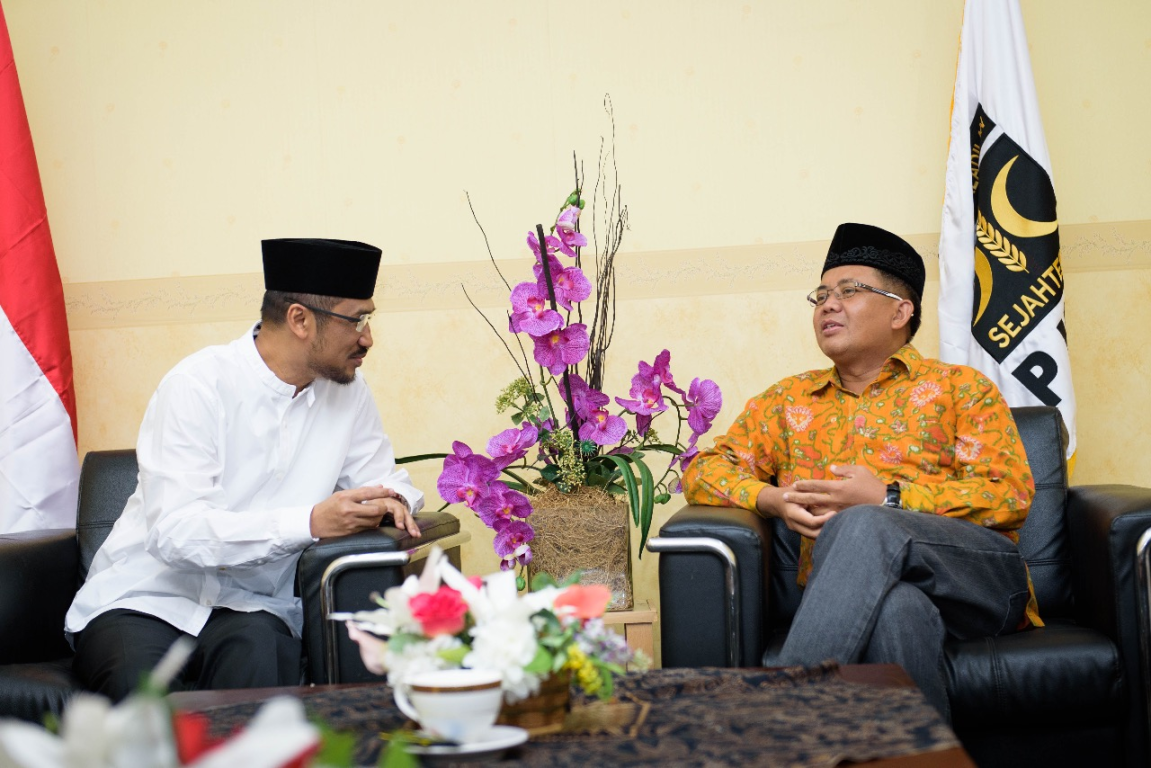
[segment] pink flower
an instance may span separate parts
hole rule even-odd
[[[409,608],[413,617],[421,624],[424,634],[430,637],[446,634],[453,635],[463,630],[468,606],[459,592],[442,584],[435,593],[422,592],[415,595],[409,600]]]
[[[579,428],[579,439],[584,440],[589,440],[599,445],[608,445],[617,443],[625,436],[627,429],[626,422],[620,417],[609,413],[603,409],[599,409],[592,412]]]
[[[387,669],[384,665],[384,657],[387,650],[387,643],[374,635],[357,627],[351,622],[346,622],[346,626],[350,639],[357,643],[359,647],[361,658],[367,670],[375,675],[383,675],[387,673]]]
[[[581,419],[588,419],[594,411],[610,403],[610,398],[605,394],[593,389],[577,374],[571,374],[569,378],[576,415]]]
[[[684,391],[676,386],[670,368],[670,351],[665,349],[658,355],[653,365],[649,366],[643,360],[639,364],[639,375],[649,377],[653,383],[665,386],[682,396]]]
[[[722,395],[720,389],[713,381],[694,378],[685,397],[685,404],[689,409],[688,423],[690,428],[697,434],[703,434],[709,430],[714,419],[722,408]]]
[[[437,489],[444,500],[449,503],[463,503],[472,509],[488,493],[489,485],[499,477],[500,470],[491,459],[481,456],[475,455],[466,444],[456,440],[453,444],[453,454],[445,458],[442,472],[437,481]]]
[[[541,289],[537,283],[524,282],[517,285],[511,293],[512,312],[509,323],[509,330],[514,333],[526,332],[530,335],[536,336],[546,334],[559,329],[563,324],[563,317],[556,311],[551,309],[546,288]]]
[[[528,233],[527,242],[537,260],[540,258],[540,249],[537,235],[534,231]],[[548,254],[554,254],[561,248],[562,244],[558,238],[551,236],[546,236],[545,239]]]
[[[587,237],[576,230],[580,209],[573,205],[564,209],[556,220],[555,232],[560,242],[559,250],[569,256],[576,256],[574,248],[587,246]]]
[[[580,268],[573,266],[564,268],[555,256],[548,256],[549,269],[557,304],[569,311],[573,309],[572,303],[585,300],[591,295],[592,285]],[[533,269],[536,274],[538,288],[547,296],[547,286],[542,264],[538,260]]]
[[[534,343],[534,360],[555,375],[561,374],[568,365],[578,364],[587,355],[590,344],[585,324],[575,323],[566,328],[538,336],[532,335]]]
[[[491,491],[476,506],[475,510],[482,522],[490,528],[495,529],[500,521],[508,521],[514,518],[527,518],[533,510],[529,499],[523,494],[508,488],[504,483],[496,481],[491,487]]]
[[[528,449],[538,441],[538,429],[530,423],[525,423],[522,429],[510,428],[491,438],[487,445],[487,450],[497,468],[502,470],[511,464],[526,456]]]
[[[500,566],[501,570],[509,570],[517,563],[524,565],[528,564],[532,558],[531,551],[528,543],[534,539],[534,531],[528,523],[518,520],[497,521],[496,534],[493,544],[496,552],[502,558]]]
[[[575,584],[564,589],[554,600],[554,607],[559,608],[571,608],[571,615],[584,620],[602,617],[612,597],[610,589],[604,584],[591,584],[586,586]]]

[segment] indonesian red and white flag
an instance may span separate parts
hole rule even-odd
[[[71,356],[62,285],[53,249],[42,190],[6,22],[0,8],[0,533],[75,526],[79,471],[76,438],[76,409]]]
[[[941,281],[939,307],[941,359],[974,367],[996,382],[1010,406],[1047,405],[1059,407],[1069,433],[1068,459],[1076,450],[1075,408],[1064,314],[1064,275],[1061,263],[1056,202],[1047,147],[1041,123],[1021,13],[1018,0],[966,0],[951,118],[951,130],[939,252]]]

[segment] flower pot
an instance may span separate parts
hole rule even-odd
[[[612,599],[607,610],[630,610],[633,605],[630,535],[631,524],[629,508],[625,500],[584,485],[577,493],[565,494],[552,488],[532,498],[533,511],[528,521],[535,531],[535,539],[531,542],[532,560],[528,567],[530,576],[543,571],[561,582],[576,571],[583,571],[582,584],[604,584],[612,591]]]
[[[498,724],[515,726],[526,729],[532,736],[558,732],[563,728],[565,719],[571,707],[570,671],[565,669],[544,679],[537,694],[513,703],[504,703],[497,721]]]

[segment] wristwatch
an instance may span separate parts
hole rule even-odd
[[[901,497],[901,489],[898,482],[893,482],[887,485],[885,498],[883,504],[886,507],[898,509],[902,508]]]

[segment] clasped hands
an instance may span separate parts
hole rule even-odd
[[[829,470],[838,480],[800,480],[786,487],[767,486],[757,496],[757,508],[766,514],[782,519],[789,529],[811,538],[816,538],[824,524],[838,512],[848,507],[861,504],[883,504],[887,485],[868,468],[858,465],[830,465]]]
[[[419,527],[405,500],[394,490],[380,486],[367,486],[337,492],[313,507],[311,514],[311,533],[313,537],[320,538],[342,536],[378,527],[386,517],[391,516],[397,528],[416,538],[421,536]]]

